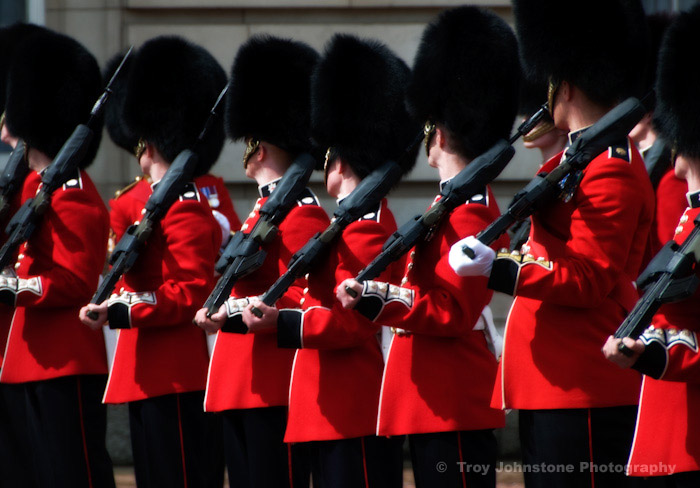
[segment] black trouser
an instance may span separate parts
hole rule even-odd
[[[413,434],[408,436],[416,488],[449,487],[473,487],[494,488],[496,483],[496,475],[497,443],[492,429],[485,430]]]
[[[106,380],[105,375],[82,375],[11,385],[3,385],[7,407],[16,431],[25,437],[26,444],[31,452],[31,462],[22,463],[22,470],[31,469],[31,475],[23,474],[23,479],[34,477],[36,485],[42,488],[64,487],[69,488],[91,487],[96,488],[111,488],[115,487],[111,460],[105,446],[106,428],[106,406],[101,403]],[[13,486],[4,478],[0,483],[4,486]],[[17,409],[25,409],[21,414]]]
[[[402,487],[403,469],[403,458],[402,454],[403,436],[389,438],[385,437],[366,436],[358,438],[301,443],[308,446],[311,459],[312,475],[314,488],[398,488]]]
[[[25,403],[25,390],[23,384],[0,384],[0,486],[33,488],[37,487],[32,460],[32,452],[27,435],[28,424]]]
[[[527,488],[615,488],[647,486],[643,478],[627,477],[625,473],[635,429],[637,406],[582,409],[520,410],[519,425],[525,484]]]
[[[221,430],[215,427],[220,420],[217,416],[203,412],[204,391],[165,395],[129,403],[129,416],[136,483],[139,488],[179,488],[220,487],[223,483],[223,463],[221,457]]]
[[[700,471],[694,471],[690,472],[679,473],[659,478],[665,482],[662,488],[696,488],[700,487]]]
[[[286,445],[283,440],[287,421],[287,407],[277,406],[273,407],[229,410],[222,413],[226,464],[229,475],[229,488],[308,488],[310,472],[308,455],[302,445]]]

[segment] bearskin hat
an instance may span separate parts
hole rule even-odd
[[[547,100],[547,92],[548,86],[544,83],[537,83],[523,77],[520,82],[519,93],[518,114],[527,117],[532,115],[538,111]]]
[[[312,135],[316,143],[322,148],[332,148],[334,154],[347,162],[361,179],[388,160],[393,160],[400,164],[406,174],[414,166],[417,150],[406,151],[420,131],[420,125],[408,115],[405,104],[406,89],[410,76],[410,70],[405,62],[398,57],[384,44],[375,40],[366,40],[347,34],[335,34],[327,44],[322,58],[317,65],[312,78]]]
[[[112,92],[105,107],[105,126],[110,137],[115,144],[131,153],[136,147],[138,143],[138,138],[126,124],[124,120],[124,103],[126,96],[128,79],[133,58],[130,56],[125,62],[119,74],[112,84]],[[114,56],[107,62],[103,71],[103,76],[104,80],[110,80],[124,58],[125,53],[121,53]]]
[[[0,112],[4,111],[5,105],[7,78],[9,67],[18,44],[30,36],[37,33],[47,32],[46,28],[33,24],[17,23],[10,26],[6,27],[0,29]]]
[[[229,89],[227,94],[226,127],[229,138],[240,140],[248,136],[271,143],[294,155],[310,150],[310,80],[313,69],[319,58],[318,53],[305,43],[266,35],[259,35],[251,38],[240,47],[232,65]]]
[[[697,53],[700,48],[700,6],[696,6],[689,12],[680,14],[667,31],[660,48],[656,88],[657,96],[657,104],[654,117],[655,128],[665,140],[674,144],[678,153],[695,158],[700,158],[700,88],[697,81],[700,76],[700,66],[697,62]]]
[[[591,101],[603,106],[612,106],[630,95],[640,95],[643,76],[647,55],[644,11],[639,0],[588,0],[584,2],[553,0],[513,0],[516,26],[520,43],[520,52],[526,76],[540,83],[547,83],[550,77],[555,82],[568,81],[583,91]]]
[[[408,102],[411,113],[419,120],[442,123],[457,140],[459,153],[471,160],[488,149],[500,138],[508,138],[517,111],[520,70],[515,36],[510,27],[495,14],[476,7],[459,7],[441,13],[424,31],[414,62],[412,79],[408,91]]]
[[[656,80],[659,53],[665,32],[672,22],[674,17],[670,14],[666,12],[662,12],[647,16],[648,50],[648,61],[646,67],[646,74],[644,84],[644,89],[646,92],[653,90]]]
[[[186,149],[194,150],[200,158],[194,176],[206,174],[220,156],[225,136],[222,117],[217,117],[202,141],[195,144],[221,91],[227,84],[225,71],[207,50],[180,37],[174,36],[160,36],[147,41],[139,50],[131,63],[123,112],[125,122],[134,135],[154,145],[166,160],[172,162],[180,152]]]
[[[6,123],[9,131],[16,137],[23,139],[30,147],[38,149],[53,159],[79,123],[87,123],[92,107],[102,92],[102,80],[98,64],[93,56],[77,41],[65,35],[47,30],[30,35],[18,45],[10,65],[7,78]],[[87,167],[95,157],[101,137],[101,119],[98,127],[94,127],[93,140],[81,164],[82,169]]]

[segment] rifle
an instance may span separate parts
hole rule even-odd
[[[217,312],[229,296],[236,281],[261,267],[266,257],[266,251],[262,250],[263,245],[272,242],[278,234],[278,227],[290,211],[299,197],[306,187],[315,166],[314,158],[309,153],[302,153],[289,167],[273,192],[259,211],[260,217],[250,233],[236,232],[217,263],[217,270],[222,270],[222,275],[204,304],[208,317]]]
[[[103,302],[110,296],[121,276],[132,267],[151,234],[154,227],[165,215],[184,189],[186,184],[191,181],[198,159],[197,154],[192,150],[186,149],[180,152],[157,185],[145,204],[145,212],[138,224],[131,225],[120,239],[110,257],[109,261],[111,268],[100,284],[92,298],[90,303],[99,304]],[[228,84],[219,95],[211,110],[204,127],[194,144],[194,149],[203,140],[214,119],[218,116],[217,112],[223,100],[228,87]],[[98,319],[98,314],[90,310],[86,315],[93,320]]]
[[[15,193],[20,189],[25,178],[29,172],[29,168],[25,159],[25,144],[20,140],[10,155],[3,172],[0,176],[0,217],[4,216],[9,209],[10,200]]]
[[[651,261],[639,277],[637,281],[638,288],[645,290],[643,295],[616,331],[613,337],[621,339],[628,337],[636,340],[643,333],[662,304],[680,301],[689,297],[694,293],[700,283],[700,279],[695,273],[695,269],[700,259],[700,215],[694,219],[694,228],[681,245],[670,240]],[[624,354],[629,356],[632,352],[620,342],[618,349]]]
[[[582,172],[590,162],[612,144],[625,137],[649,110],[648,106],[653,105],[655,99],[652,92],[641,100],[630,97],[607,113],[587,130],[566,150],[560,164],[548,174],[538,174],[517,194],[507,211],[476,236],[484,245],[490,245],[514,224],[527,218],[548,202],[560,196],[573,194],[582,176]],[[475,253],[467,246],[463,246],[463,252],[473,258]]]
[[[30,238],[37,226],[41,217],[50,206],[52,193],[75,174],[86,153],[91,142],[95,131],[100,129],[101,115],[105,104],[112,92],[112,86],[131,51],[130,48],[101,95],[92,108],[87,124],[79,124],[43,174],[41,187],[36,196],[27,200],[16,213],[10,221],[6,229],[8,239],[0,250],[0,269],[5,268],[10,262],[19,246]]]
[[[509,141],[499,140],[491,148],[471,162],[446,184],[440,193],[440,197],[423,215],[415,217],[400,227],[384,244],[381,253],[357,275],[356,280],[361,283],[375,278],[391,264],[405,254],[430,232],[430,230],[440,225],[442,219],[459,205],[463,204],[498,176],[511,159],[515,151],[511,146],[520,136],[532,130],[548,112],[544,105],[533,115],[521,124]],[[355,297],[356,291],[346,286],[347,293]]]
[[[298,278],[306,274],[321,254],[326,250],[348,225],[366,214],[379,204],[381,200],[402,175],[402,169],[398,164],[392,161],[388,161],[375,170],[361,181],[350,195],[341,201],[333,216],[329,225],[322,233],[318,233],[312,238],[298,251],[292,256],[286,272],[265,292],[261,299],[266,305],[271,306],[281,297]],[[262,317],[262,312],[254,306],[251,311],[258,317]]]

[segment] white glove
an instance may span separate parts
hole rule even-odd
[[[469,236],[459,241],[452,246],[449,253],[449,263],[458,276],[489,276],[496,254],[491,248],[485,245],[473,236]],[[463,252],[463,247],[469,247],[474,253],[474,258],[471,258]]]

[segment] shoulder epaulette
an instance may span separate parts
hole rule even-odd
[[[631,159],[631,153],[629,145],[629,141],[627,139],[616,144],[609,146],[608,150],[608,154],[609,158],[614,158],[621,159],[630,163]]]
[[[116,191],[114,195],[114,199],[118,199],[121,196],[135,187],[140,181],[144,179],[148,180],[147,176],[140,175],[135,177],[134,181],[133,181],[121,189]]]
[[[62,187],[64,191],[68,189],[83,189],[82,178],[80,172],[80,170],[76,170],[76,174],[71,178],[70,178],[64,183]]]
[[[297,200],[297,205],[300,206],[309,205],[313,205],[320,206],[320,203],[317,197],[310,188],[305,188],[303,192],[302,192]]]
[[[485,187],[471,197],[465,204],[479,204],[483,205],[488,206],[489,202],[488,201],[488,192],[486,187]]]
[[[380,218],[381,210],[381,202],[380,202],[377,207],[373,210],[365,214],[365,215],[358,219],[358,221],[374,221],[379,222]]]
[[[197,187],[194,182],[188,182],[185,186],[179,197],[179,201],[186,201],[191,200],[200,201],[200,196]]]

